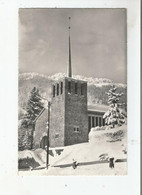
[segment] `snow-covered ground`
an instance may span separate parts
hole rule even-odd
[[[114,169],[109,168],[109,162],[102,163],[100,156],[101,154],[104,158],[106,157],[111,158],[109,157],[114,157],[114,161],[118,159],[127,159],[126,149],[127,131],[127,125],[122,126],[114,129],[104,130],[92,130],[89,136],[90,141],[87,143],[78,144],[70,146],[66,146],[61,154],[61,155],[53,157],[51,155],[49,158],[49,163],[50,165],[48,170],[45,168],[40,170],[24,171],[19,171],[19,175],[127,175],[127,162],[116,162]],[[32,155],[40,165],[40,166],[45,167],[46,157],[46,152],[41,149],[36,150],[38,151],[33,152],[34,154]],[[73,159],[77,161],[80,165],[74,170],[71,165],[73,163]],[[36,159],[40,157],[40,160]]]
[[[21,176],[34,175],[40,175],[45,176],[43,175],[49,176],[47,175],[51,176],[54,175],[58,176],[63,175],[61,176],[75,175],[73,176],[79,175],[83,175],[87,176],[94,175],[126,175],[127,173],[127,164],[126,162],[123,162],[119,163],[115,163],[115,165],[114,169],[109,168],[109,164],[108,163],[98,164],[82,166],[79,166],[75,169],[74,169],[71,167],[59,168],[61,167],[49,167],[48,171],[45,167],[45,169],[38,170],[26,171],[19,171],[19,175]]]

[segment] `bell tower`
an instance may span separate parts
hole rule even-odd
[[[50,115],[50,133],[49,137],[50,141],[50,147],[57,147],[64,146],[81,143],[89,141],[88,140],[88,124],[87,103],[87,82],[85,81],[72,78],[71,52],[71,48],[70,29],[71,31],[70,23],[71,17],[69,17],[69,60],[67,68],[67,77],[65,77],[53,83],[52,88],[51,114]]]

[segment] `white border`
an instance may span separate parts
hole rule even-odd
[[[130,195],[139,194],[140,184],[139,185],[140,177],[140,0],[92,0],[88,1],[84,0],[76,1],[78,0],[64,0],[60,1],[56,0],[21,0],[20,2],[16,1],[0,0],[0,71],[0,125],[1,123],[0,132],[0,153],[1,157],[0,164],[0,193],[3,194],[17,195],[34,194],[40,194],[75,195],[80,195],[93,194],[98,195],[107,194],[111,195],[112,194],[128,194]],[[17,175],[17,115],[18,105],[17,107],[18,97],[17,93],[18,91],[18,38],[18,7],[56,7],[58,8],[63,7],[90,8],[127,8],[127,28],[128,26],[127,34],[128,46],[127,50],[128,62],[127,70],[128,78],[128,151],[128,176],[95,176],[59,177],[35,176],[21,177]]]

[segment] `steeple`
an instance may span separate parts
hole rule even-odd
[[[71,60],[71,47],[70,34],[70,29],[71,29],[70,25],[70,21],[71,17],[69,17],[69,61],[68,66],[67,75],[68,77],[72,77],[72,73]]]

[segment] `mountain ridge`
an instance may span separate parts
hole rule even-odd
[[[87,81],[88,85],[110,85],[110,84],[118,86],[126,87],[126,84],[120,83],[114,83],[111,79],[103,78],[87,77],[80,75],[74,75],[71,77],[75,79]],[[30,72],[32,73],[20,73],[19,75],[19,79],[23,79],[27,80],[32,79],[37,76],[38,77],[46,78],[52,80],[56,80],[60,79],[67,76],[66,75],[65,73],[56,73],[50,76],[44,75],[45,74],[41,74],[34,72]]]
[[[22,109],[26,109],[27,102],[29,98],[31,90],[35,87],[39,89],[41,96],[49,100],[51,100],[51,95],[52,87],[51,89],[52,84],[54,81],[66,76],[65,73],[57,73],[53,75],[49,76],[37,73],[22,73],[20,74],[19,75],[19,89],[18,87],[19,93],[18,92],[19,100],[19,105]],[[126,84],[118,83],[113,83],[113,81],[109,79],[103,78],[99,78],[101,79],[90,77],[86,77],[79,75],[74,75],[73,78],[74,78],[87,81],[88,86],[87,93],[88,101],[88,105],[95,104],[102,104],[107,105],[107,97],[108,99],[106,92],[108,92],[110,88],[114,85],[117,87],[117,91],[119,92],[123,92],[124,96],[122,97],[121,97],[120,101],[126,103],[127,105],[127,86]]]

